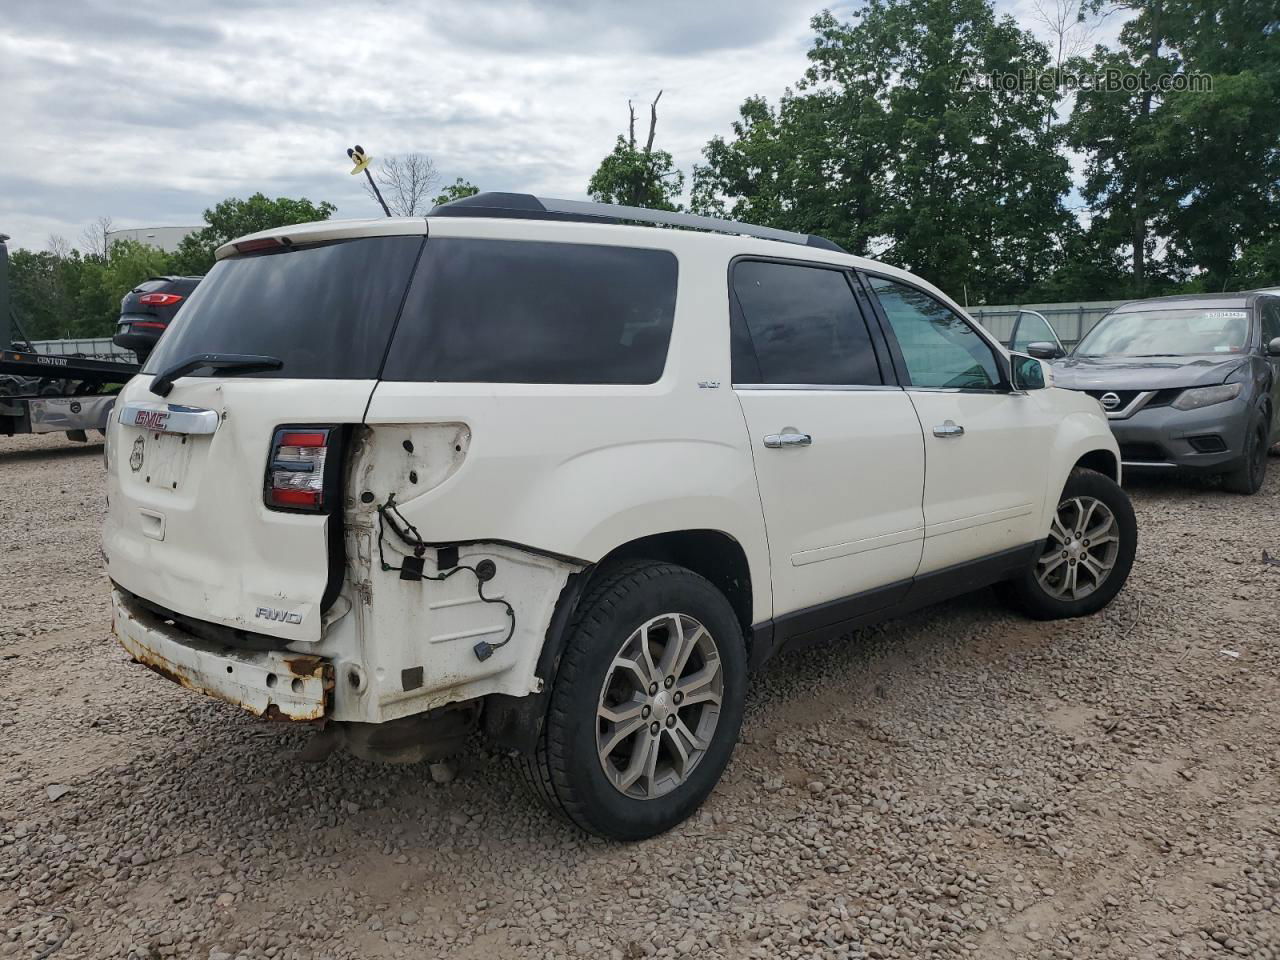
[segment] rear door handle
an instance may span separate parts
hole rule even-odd
[[[796,427],[784,427],[781,433],[764,437],[764,447],[774,449],[795,446],[809,446],[812,442],[811,435],[800,432]]]
[[[941,438],[950,438],[963,436],[965,432],[964,427],[949,419],[941,425],[934,426],[932,431],[935,436]]]

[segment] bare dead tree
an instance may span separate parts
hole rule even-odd
[[[1118,7],[1095,10],[1088,0],[1034,0],[1032,18],[1039,23],[1050,37],[1054,55],[1054,68],[1060,70],[1067,60],[1084,52],[1090,46],[1103,23]]]
[[[59,234],[51,234],[48,237],[46,244],[46,250],[59,260],[65,260],[70,255],[71,249],[70,243],[66,238]]]
[[[660,89],[658,94],[651,103],[651,117],[648,135],[644,152],[647,156],[652,152],[652,148],[655,135],[657,119],[656,106],[661,97],[663,91]]]
[[[393,215],[402,216],[413,216],[425,214],[433,204],[432,198],[434,189],[440,183],[440,177],[432,160],[423,152],[389,156],[378,162],[375,175],[385,200]],[[365,190],[368,195],[376,200],[372,188],[366,183]]]
[[[649,130],[644,152],[647,156],[651,153],[655,135],[657,119],[656,106],[662,95],[663,90],[659,90],[659,92],[650,105],[651,116]],[[628,144],[633,151],[636,147],[636,111],[633,103],[629,98],[628,103],[629,115]]]
[[[102,258],[106,257],[108,253],[108,235],[113,229],[113,220],[108,216],[99,216],[82,231],[82,241],[86,254]]]

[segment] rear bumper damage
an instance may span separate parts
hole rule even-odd
[[[324,658],[287,651],[246,651],[198,638],[129,600],[117,588],[112,590],[113,630],[121,645],[134,659],[159,674],[187,688],[239,706],[262,718],[305,723],[323,721],[330,714],[334,682],[332,664]]]

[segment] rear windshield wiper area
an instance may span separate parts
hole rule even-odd
[[[204,369],[246,373],[280,369],[284,365],[282,360],[271,356],[206,353],[191,356],[176,363],[166,369],[156,377],[150,387],[151,392],[162,397],[167,397],[172,390],[175,380],[194,371]]]

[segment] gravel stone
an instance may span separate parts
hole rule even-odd
[[[780,658],[753,680],[742,737],[724,780],[694,819],[645,844],[609,844],[584,837],[542,811],[506,759],[477,739],[462,761],[397,768],[336,755],[318,766],[297,762],[309,731],[259,722],[236,708],[184,691],[130,661],[113,639],[97,535],[102,516],[101,446],[51,437],[0,438],[0,523],[9,535],[0,591],[0,957],[33,958],[69,931],[51,960],[193,957],[211,960],[362,960],[366,958],[601,958],[1028,960],[1241,957],[1280,960],[1280,645],[1275,644],[1280,568],[1261,562],[1262,549],[1280,553],[1280,459],[1257,497],[1228,496],[1210,483],[1131,482],[1142,538],[1130,584],[1110,608],[1089,619],[1037,624],[1007,612],[988,591]]]

